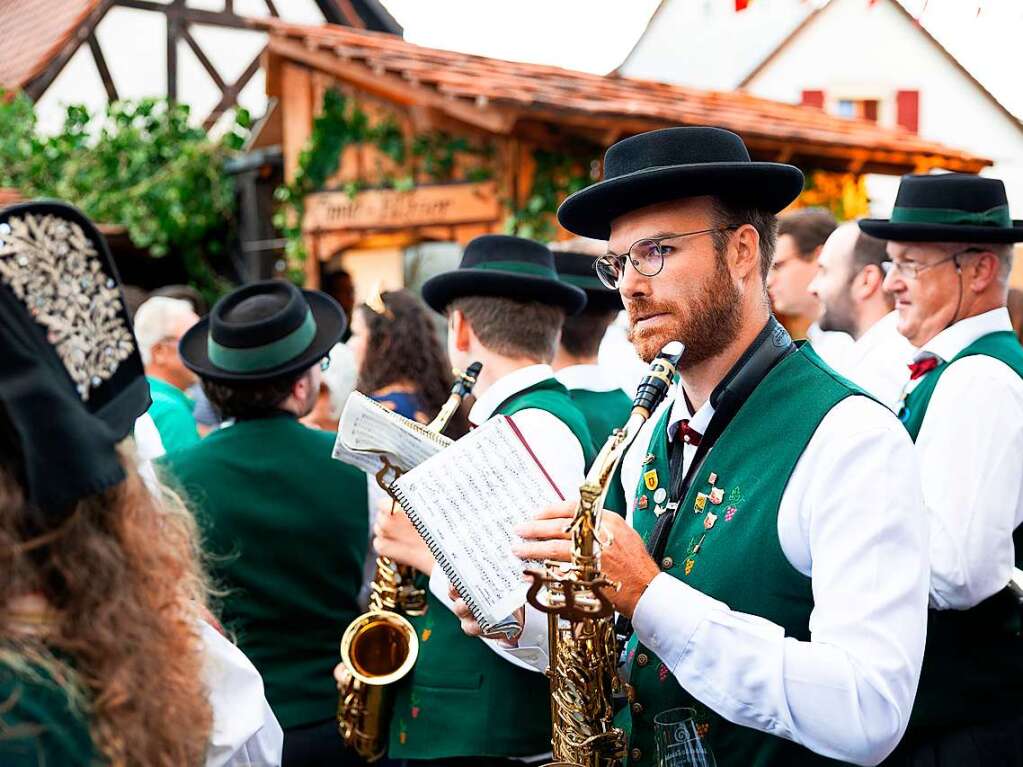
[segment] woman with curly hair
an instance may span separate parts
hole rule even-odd
[[[235,696],[232,722],[215,720],[245,676],[238,652],[204,623],[206,594],[193,518],[176,494],[145,482],[137,470],[129,435],[136,418],[149,407],[149,391],[105,240],[80,212],[62,203],[40,202],[13,206],[0,212],[0,397],[0,763],[6,767],[48,765],[182,767],[252,763],[234,760],[237,749],[248,750],[251,733],[266,730]],[[246,695],[262,699],[258,674]],[[267,753],[260,742],[252,750]]]
[[[403,416],[425,423],[432,419],[448,397],[453,376],[451,366],[426,306],[409,290],[377,292],[354,309],[351,325],[351,337],[347,343],[354,356],[358,371],[356,389]],[[460,423],[454,422],[446,431],[449,436],[464,432],[467,425],[463,416]]]

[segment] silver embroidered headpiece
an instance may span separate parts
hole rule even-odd
[[[36,321],[45,328],[47,336],[71,378],[83,402],[88,401],[91,392],[113,376],[119,365],[131,356],[135,347],[132,333],[123,315],[121,293],[113,276],[104,272],[104,263],[95,246],[77,223],[49,214],[26,214],[12,216],[0,224],[0,278],[26,307]]]

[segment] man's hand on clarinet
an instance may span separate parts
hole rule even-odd
[[[620,584],[619,590],[604,590],[617,611],[631,618],[637,603],[648,585],[661,570],[649,555],[641,536],[628,525],[622,517],[610,511],[601,513],[601,523],[597,535],[601,550],[600,564],[602,573],[610,580]],[[575,514],[577,501],[562,502],[544,509],[534,520],[516,527],[516,533],[525,540],[512,548],[514,553],[522,559],[567,561],[571,559],[571,535],[566,531]]]
[[[402,509],[396,506],[392,509],[392,505],[389,501],[378,509],[373,530],[373,546],[378,555],[389,558],[399,564],[411,566],[428,575],[432,572],[435,561],[428,547]]]

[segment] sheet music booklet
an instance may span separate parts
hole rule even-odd
[[[429,430],[424,425],[393,412],[360,392],[353,392],[346,402],[340,421],[340,426],[332,454],[333,458],[355,466],[374,477],[383,466],[383,459],[401,472],[408,471],[452,444],[452,440]]]
[[[447,576],[486,634],[501,633],[513,637],[521,628],[512,613],[524,603],[528,587],[522,573],[529,564],[512,554],[511,547],[521,540],[512,530],[515,526],[532,518],[540,509],[564,499],[562,493],[536,457],[511,416],[495,416],[446,449],[440,451],[394,481],[389,490],[408,515]]]

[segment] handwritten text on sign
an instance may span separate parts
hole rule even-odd
[[[496,220],[501,215],[496,186],[493,182],[443,185],[422,187],[406,191],[386,190],[368,190],[351,196],[344,192],[322,192],[307,196],[303,230],[308,231],[346,229],[402,228],[411,226],[484,222]]]

